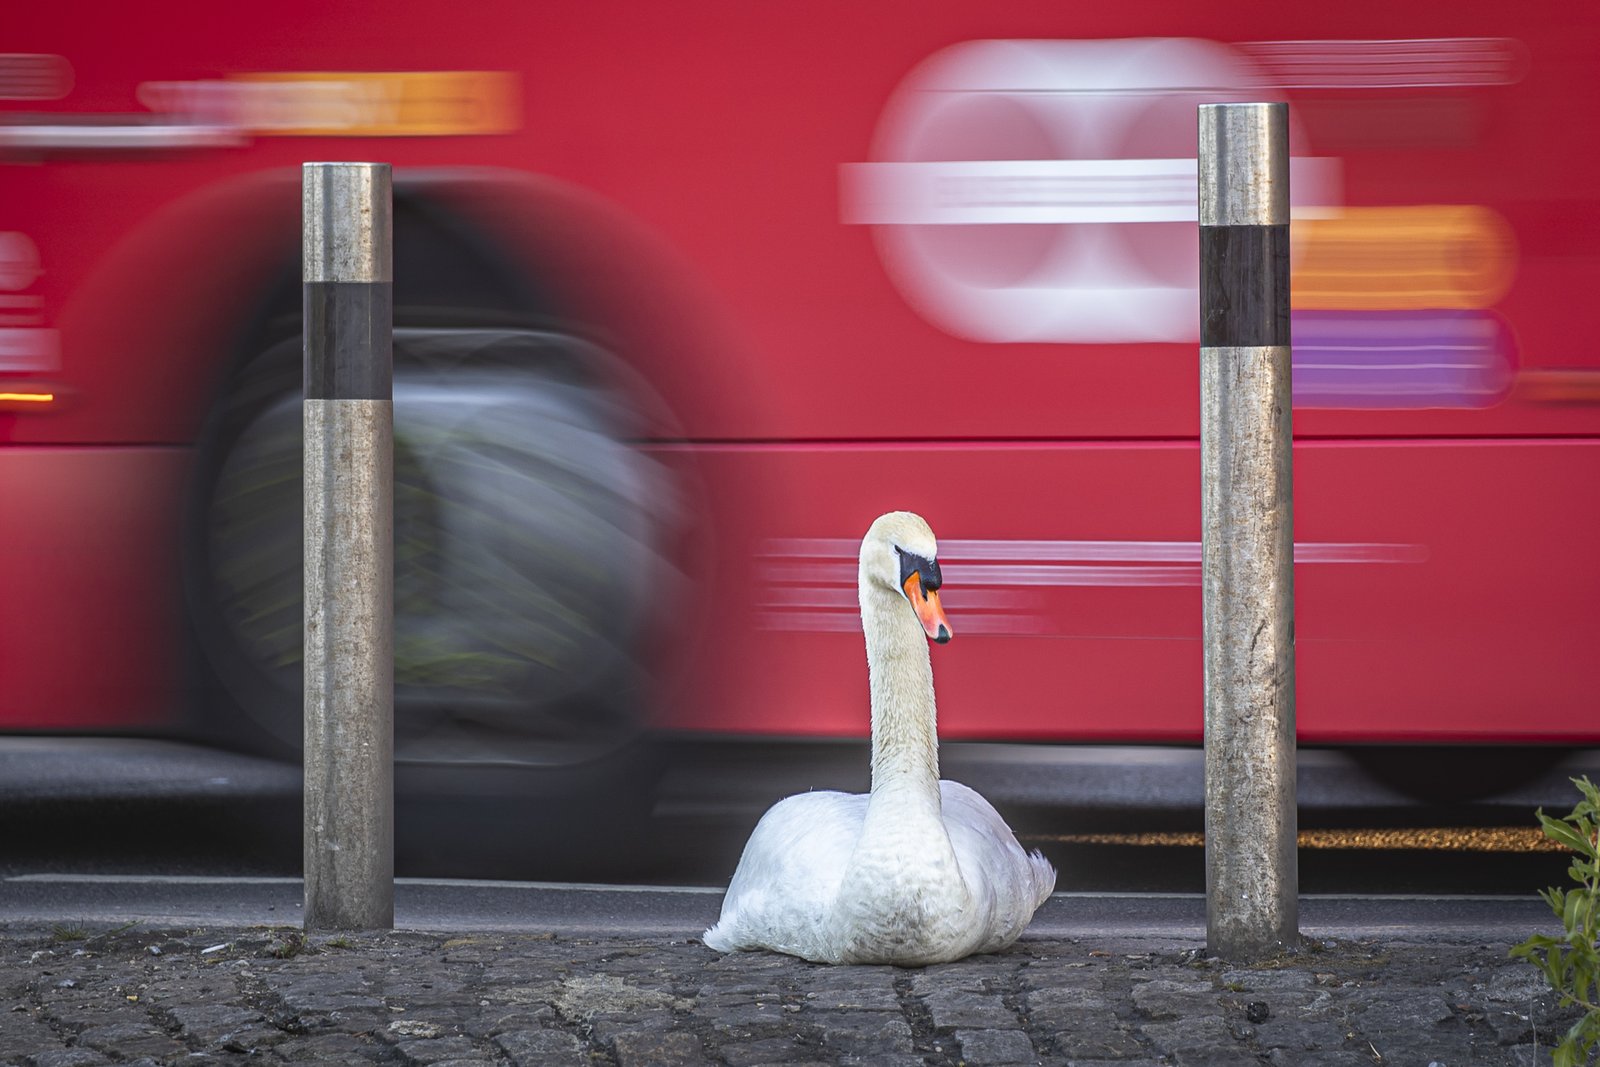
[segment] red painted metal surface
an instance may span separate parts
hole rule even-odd
[[[1591,295],[1600,289],[1600,21],[1499,3],[1404,1],[1374,14],[1250,2],[1218,11],[1175,3],[1065,11],[1052,3],[948,4],[904,12],[859,5],[587,3],[566,9],[498,2],[457,18],[409,1],[374,11],[294,1],[196,16],[180,5],[22,5],[8,17],[7,53],[64,57],[71,84],[0,101],[0,390],[45,381],[62,394],[47,411],[0,406],[0,729],[160,728],[180,703],[181,608],[175,559],[184,464],[223,374],[229,339],[297,253],[295,169],[306,158],[385,158],[400,177],[477,170],[439,185],[441,197],[556,274],[564,299],[616,332],[680,425],[661,451],[695,472],[708,506],[701,538],[724,573],[666,719],[675,728],[736,733],[853,734],[864,731],[865,684],[840,547],[891,506],[921,510],[944,540],[953,644],[935,652],[945,733],[964,738],[1195,740],[1200,724],[1199,588],[1184,572],[1198,529],[1196,344],[1158,320],[1182,301],[1196,261],[1189,222],[1131,221],[1116,199],[1194,152],[1193,93],[1161,78],[1163,66],[1217,75],[1230,95],[1288,99],[1301,155],[1331,184],[1297,221],[1296,343],[1309,389],[1295,416],[1300,733],[1305,740],[1595,741],[1596,621],[1600,382]],[[251,73],[509,71],[519,89],[507,133],[375,136],[356,89],[345,117],[238,86]],[[33,151],[3,146],[23,126],[103,126],[153,118],[152,104],[186,122],[231,122],[237,143],[204,149]],[[1027,187],[1076,220],[1018,222]],[[308,116],[343,135],[273,135]],[[891,191],[887,203],[859,198],[866,178]],[[1124,185],[1093,186],[1106,165]]]

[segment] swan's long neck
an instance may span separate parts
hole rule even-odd
[[[862,577],[860,595],[870,680],[873,794],[904,790],[938,801],[938,757],[935,698],[928,642],[916,617],[902,596]]]
[[[894,958],[925,963],[947,958],[961,919],[971,915],[971,897],[943,819],[938,770],[936,713],[930,655],[924,631],[910,605],[894,589],[870,580],[864,559],[859,587],[870,679],[872,748],[872,786],[858,837],[846,865],[827,922],[837,956],[847,961]]]

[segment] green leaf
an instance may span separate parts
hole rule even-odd
[[[1562,916],[1563,924],[1568,932],[1569,939],[1576,934],[1581,935],[1582,931],[1583,912],[1587,902],[1588,894],[1580,891],[1574,891],[1567,894]]]
[[[1568,1062],[1574,1065],[1580,1065],[1588,1062],[1590,1052],[1600,1040],[1600,1015],[1590,1013],[1575,1023],[1568,1031],[1554,1053],[1554,1061],[1561,1064],[1563,1051],[1569,1051],[1571,1058]]]
[[[1600,903],[1600,848],[1596,842],[1596,815],[1600,815],[1600,789],[1586,778],[1573,780],[1585,797],[1565,819],[1554,819],[1539,810],[1536,814],[1546,836],[1574,853],[1567,875],[1578,885],[1567,890],[1551,887],[1540,891],[1540,896],[1562,923],[1564,938],[1536,934],[1508,951],[1512,957],[1523,959],[1539,969],[1565,1009],[1576,1006],[1587,1009],[1552,1053],[1556,1067],[1587,1065],[1592,1049],[1600,1044],[1600,994],[1600,945],[1595,934]]]
[[[1559,992],[1565,991],[1568,987],[1567,975],[1570,965],[1563,951],[1563,946],[1558,944],[1552,946],[1548,952],[1544,963],[1544,967],[1547,977],[1553,988]]]
[[[1566,955],[1563,971],[1563,988],[1571,992],[1575,1000],[1587,1000],[1589,988],[1594,982],[1594,961],[1588,958],[1580,951],[1574,950]]]
[[[1593,854],[1593,847],[1589,841],[1564,822],[1545,816],[1540,816],[1544,833],[1548,838],[1581,855],[1587,856]]]
[[[1533,935],[1525,941],[1511,949],[1509,954],[1514,957],[1527,959],[1537,953],[1547,949],[1552,945],[1560,943],[1558,940],[1547,935]]]

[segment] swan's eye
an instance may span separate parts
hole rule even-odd
[[[939,564],[935,561],[895,546],[900,562],[899,586],[904,590],[908,581],[913,574],[920,575],[921,587],[927,592],[935,592],[942,586],[942,577]]]

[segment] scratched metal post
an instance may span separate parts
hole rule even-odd
[[[303,170],[304,396],[304,827],[305,929],[310,930],[392,929],[394,908],[392,234],[391,173],[388,163],[306,163]]]
[[[1199,178],[1204,650],[1206,800],[1207,948],[1230,959],[1258,958],[1298,942],[1295,701],[1289,296],[1289,166],[1286,104],[1243,103],[1199,107]]]

